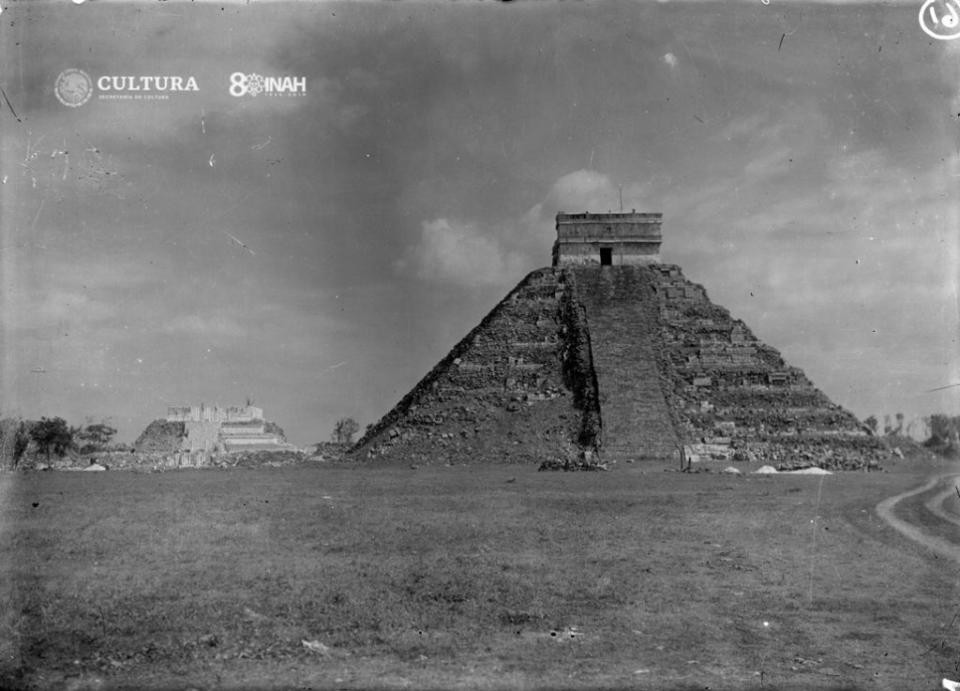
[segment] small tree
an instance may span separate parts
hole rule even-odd
[[[37,445],[38,449],[45,454],[48,462],[52,452],[61,458],[74,444],[72,430],[60,416],[50,419],[44,417],[32,427],[30,433],[31,437]]]
[[[85,442],[83,449],[85,451],[92,451],[100,449],[110,443],[117,432],[116,429],[105,423],[90,424],[78,431],[76,435],[81,441]]]
[[[943,456],[948,457],[956,456],[960,446],[960,416],[952,417],[942,414],[934,414],[928,418],[930,433],[930,438],[924,442],[924,446]]]
[[[30,441],[29,429],[24,421],[11,418],[0,419],[0,464],[8,464],[15,469],[28,448]]]
[[[873,415],[871,415],[864,420],[864,424],[870,429],[873,434],[877,434],[878,424],[879,424],[878,419]]]
[[[930,441],[934,444],[944,444],[949,442],[951,438],[957,435],[958,427],[957,422],[958,418],[952,418],[943,414],[935,414],[930,417],[928,421],[930,429]]]
[[[358,422],[349,417],[339,419],[336,423],[331,438],[333,442],[340,444],[348,445],[352,443],[353,437],[359,429]]]
[[[17,427],[15,434],[14,443],[13,460],[15,468],[16,467],[26,451],[29,445],[30,439],[30,435],[25,424],[21,421]]]

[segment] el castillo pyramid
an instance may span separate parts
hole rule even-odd
[[[432,464],[484,462],[538,462],[571,458],[587,449],[606,461],[683,460],[748,460],[793,466],[816,465],[828,468],[870,467],[887,455],[884,445],[861,426],[853,414],[832,402],[798,369],[787,364],[777,350],[759,341],[744,323],[710,301],[704,288],[685,279],[679,266],[660,263],[662,213],[557,214],[552,266],[531,272],[385,416],[370,428],[351,451],[363,458]]]

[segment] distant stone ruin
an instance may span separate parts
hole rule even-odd
[[[198,406],[176,407],[168,408],[167,422],[184,422],[186,435],[181,450],[190,452],[223,453],[294,448],[275,431],[268,430],[263,414],[263,410],[252,405],[223,407],[202,404]]]
[[[282,430],[274,424],[264,420],[263,409],[251,405],[222,407],[201,404],[192,406],[169,407],[166,419],[153,421],[135,443],[134,447],[137,452],[167,454],[170,467],[201,467],[210,464],[214,456],[239,452],[278,451],[291,451],[297,448],[285,441]]]
[[[800,370],[787,364],[777,350],[759,341],[744,323],[710,301],[704,288],[685,279],[679,266],[660,264],[661,215],[633,212],[617,214],[558,214],[552,267],[532,272],[379,422],[371,426],[351,453],[373,460],[394,458],[422,463],[535,462],[582,458],[584,450],[605,461],[675,460],[683,462],[753,460],[793,467],[870,468],[890,455],[883,444],[863,429],[853,414],[830,401]]]
[[[198,406],[168,407],[167,421],[174,422],[195,422],[248,423],[263,419],[263,409],[251,405],[222,407],[218,406],[207,406],[202,403]]]

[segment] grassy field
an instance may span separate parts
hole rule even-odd
[[[372,688],[937,689],[942,677],[960,678],[960,592],[957,564],[935,557],[885,526],[872,510],[879,500],[919,484],[931,466],[887,473],[779,477],[682,474],[637,464],[602,473],[539,473],[527,466],[373,469],[331,466],[266,470],[9,474],[1,476],[3,609],[0,618],[0,687],[29,688]],[[948,499],[942,509],[958,512]]]

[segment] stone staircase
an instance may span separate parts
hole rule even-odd
[[[603,434],[602,452],[605,459],[614,460],[670,457],[677,453],[679,444],[661,386],[657,362],[660,343],[659,308],[650,270],[640,265],[573,268],[578,299],[586,309],[592,347],[593,362],[598,381]]]

